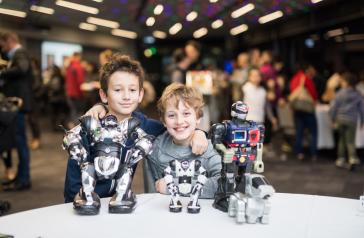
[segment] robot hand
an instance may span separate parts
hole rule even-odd
[[[87,152],[81,143],[81,138],[79,134],[76,132],[79,132],[80,128],[81,127],[77,127],[73,129],[67,132],[67,133],[63,140],[63,149],[68,151],[69,154],[71,159],[75,159],[79,164],[87,158]]]
[[[224,163],[231,163],[233,159],[233,157],[235,154],[234,150],[233,149],[229,149],[224,146],[226,145],[220,144],[216,144],[215,147],[216,150],[222,155]]]

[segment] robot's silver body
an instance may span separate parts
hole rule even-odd
[[[187,207],[187,211],[190,213],[199,213],[200,209],[200,205],[198,203],[198,199],[204,185],[207,179],[206,174],[206,170],[201,166],[201,162],[198,160],[184,160],[180,161],[176,160],[171,160],[169,166],[164,170],[165,174],[164,179],[167,185],[168,190],[171,195],[171,201],[168,209],[172,212],[182,212],[182,204],[180,200],[180,195],[185,196],[190,196],[190,200]],[[197,176],[197,180],[195,184],[196,185],[192,185],[192,179]]]
[[[114,115],[110,115],[100,120],[96,120],[91,117],[85,117],[80,120],[81,124],[68,131],[63,141],[63,146],[69,153],[71,159],[77,160],[80,165],[82,181],[82,187],[80,191],[76,196],[74,200],[74,207],[79,214],[92,215],[99,213],[100,204],[100,200],[98,196],[94,191],[97,180],[112,179],[116,179],[116,193],[111,199],[109,205],[109,212],[114,213],[127,213],[132,212],[136,203],[135,196],[130,189],[132,180],[133,166],[151,152],[153,142],[154,138],[146,134],[139,126],[139,121],[134,118],[128,118],[119,123]],[[128,150],[124,158],[122,157],[126,144],[129,139],[135,141],[133,148]]]
[[[229,202],[228,215],[236,218],[236,223],[255,223],[259,222],[265,224],[269,223],[270,203],[269,198],[274,192],[273,187],[266,182],[264,176],[256,174],[245,173],[245,177],[246,185],[245,194],[237,192],[229,196]]]
[[[237,223],[245,223],[243,222],[254,223],[259,222],[264,223],[268,223],[269,218],[270,204],[269,199],[274,193],[274,189],[266,180],[263,175],[253,174],[251,172],[263,173],[264,169],[264,165],[262,159],[264,132],[264,126],[258,124],[253,121],[246,120],[248,109],[247,105],[239,101],[232,105],[232,109],[231,113],[233,120],[214,124],[210,132],[212,141],[214,147],[222,156],[222,166],[221,177],[218,182],[219,184],[218,189],[215,195],[214,207],[225,212],[228,212],[229,216],[236,217]]]

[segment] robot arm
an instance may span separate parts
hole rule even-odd
[[[151,135],[145,135],[145,136],[137,140],[137,141],[134,148],[129,152],[126,158],[125,163],[129,166],[127,167],[131,167],[137,163],[151,153],[152,151],[153,144],[155,137]]]
[[[264,164],[262,159],[263,155],[263,149],[264,135],[265,129],[264,125],[258,125],[258,128],[260,132],[260,136],[259,141],[257,144],[257,155],[256,159],[254,163],[254,167],[253,168],[254,172],[259,173],[263,173],[264,171]]]
[[[63,140],[63,149],[68,151],[70,158],[76,160],[79,164],[86,161],[88,154],[83,144],[82,145],[81,130],[81,126],[79,125],[66,132],[66,134]]]
[[[172,196],[172,199],[178,197],[179,193],[179,189],[178,188],[175,184],[173,180],[172,171],[174,171],[176,166],[176,162],[175,160],[171,160],[169,164],[164,171],[165,174],[164,179],[166,183],[168,191],[169,191]]]
[[[211,138],[212,143],[214,146],[214,148],[216,144],[220,144],[222,143],[226,133],[226,125],[222,123],[215,123],[217,124],[213,124],[210,130],[209,134],[210,140]]]

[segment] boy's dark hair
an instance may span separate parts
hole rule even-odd
[[[350,87],[355,87],[358,82],[358,79],[356,75],[350,72],[344,72],[342,75],[342,79],[346,82],[347,82]]]
[[[139,90],[142,90],[145,76],[144,70],[139,62],[135,60],[132,60],[129,56],[121,54],[122,53],[116,53],[111,56],[110,61],[103,65],[101,69],[100,70],[100,81],[101,89],[107,94],[109,80],[112,74],[118,71],[122,72],[126,72],[134,75],[138,78],[139,82]]]

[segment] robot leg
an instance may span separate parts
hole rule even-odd
[[[199,213],[201,208],[199,204],[198,203],[198,199],[201,192],[202,187],[203,185],[199,183],[195,183],[197,184],[194,186],[190,195],[190,200],[188,204],[187,209],[188,213]]]
[[[132,171],[131,167],[130,168],[124,169],[122,176],[119,178],[117,180],[116,192],[110,200],[109,205],[109,213],[131,213],[135,208],[136,202],[136,198],[135,194],[131,191]]]
[[[95,215],[99,213],[100,205],[101,205],[99,196],[94,192],[96,181],[95,179],[96,175],[94,165],[91,163],[85,163],[81,165],[82,187],[79,193],[77,193],[74,199],[73,205],[76,212],[82,215]]]
[[[233,194],[229,197],[229,201],[228,214],[230,217],[235,217],[237,212],[237,205],[238,197],[234,194]]]
[[[234,165],[231,163],[224,164],[223,162],[222,166],[223,166],[221,173],[222,173],[221,176],[218,180],[218,187],[214,197],[214,200],[213,207],[220,210],[224,212],[228,212],[228,203],[230,195],[234,193],[234,188],[235,184],[234,177]]]
[[[179,197],[179,191],[178,187],[174,184],[173,179],[174,178],[170,175],[166,175],[164,178],[167,185],[168,190],[171,195],[171,200],[169,206],[170,213],[171,212],[177,213],[182,211],[182,204]]]
[[[241,223],[245,223],[246,221],[246,200],[242,199],[239,198],[236,203],[236,222],[240,224]]]
[[[271,205],[269,200],[266,200],[265,203],[263,214],[263,215],[260,220],[261,223],[264,224],[268,224],[269,222],[269,216],[271,208]]]

